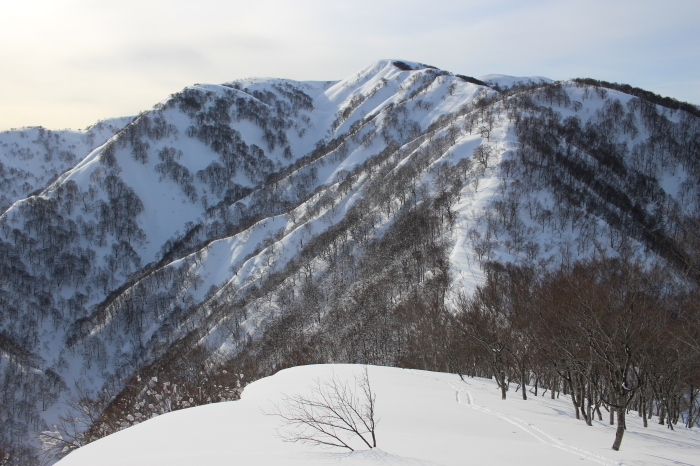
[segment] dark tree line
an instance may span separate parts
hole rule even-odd
[[[634,87],[628,84],[613,83],[601,80],[597,80],[590,78],[576,78],[573,81],[581,84],[615,90],[637,97],[651,103],[672,109],[681,110],[700,118],[700,109],[695,105],[685,102],[679,101],[673,98],[661,96],[652,92],[640,88]]]
[[[582,418],[590,427],[595,416],[602,420],[601,407],[609,412],[611,424],[618,424],[613,449],[619,450],[628,412],[635,409],[646,424],[655,415],[659,424],[673,425],[682,422],[688,427],[695,426],[700,418],[698,397],[700,353],[681,339],[682,329],[692,328],[691,333],[698,334],[697,320],[696,287],[679,287],[669,277],[668,271],[651,268],[632,258],[602,256],[565,265],[550,271],[494,264],[484,285],[478,288],[474,295],[463,300],[452,323],[481,348],[482,361],[470,368],[469,375],[494,375],[505,399],[510,382],[516,382],[524,399],[529,385],[536,392],[541,389],[570,394],[578,418]]]

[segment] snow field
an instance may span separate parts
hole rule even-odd
[[[373,366],[368,368],[371,386],[377,397],[377,450],[352,452],[283,441],[280,435],[283,429],[279,417],[264,414],[273,412],[284,395],[305,394],[315,379],[323,382],[334,378],[351,381],[362,373],[363,365],[314,365],[291,368],[246,386],[241,400],[186,409],[160,416],[102,439],[76,451],[57,464],[62,466],[107,465],[191,465],[196,464],[219,465],[315,465],[332,464],[355,465],[494,465],[517,464],[528,466],[579,464],[624,465],[696,465],[700,456],[700,432],[682,428],[671,431],[651,420],[646,430],[633,412],[628,419],[628,430],[619,453],[611,449],[615,428],[597,421],[592,428],[574,419],[572,406],[568,397],[551,400],[548,394],[523,401],[512,386],[507,400],[502,401],[494,382],[479,378],[460,380],[458,375]]]

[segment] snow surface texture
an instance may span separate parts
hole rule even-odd
[[[638,418],[630,414],[621,452],[610,450],[615,428],[597,420],[589,429],[573,418],[571,401],[566,395],[552,401],[548,394],[523,401],[511,390],[511,397],[503,402],[493,381],[484,379],[460,379],[458,375],[373,366],[367,367],[371,386],[377,397],[376,407],[378,412],[377,449],[351,452],[284,442],[280,437],[281,422],[278,417],[264,414],[273,411],[284,395],[305,394],[316,379],[323,382],[334,378],[351,381],[362,374],[363,367],[355,365],[314,365],[291,368],[255,382],[246,388],[240,401],[213,404],[167,414],[109,436],[79,449],[57,464],[62,466],[123,465],[211,465],[311,465],[320,464],[369,465],[545,465],[583,464],[616,465],[683,465],[700,464],[700,431],[680,427],[673,431],[653,423],[645,429]]]

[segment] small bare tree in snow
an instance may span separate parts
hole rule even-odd
[[[496,153],[493,147],[485,144],[481,144],[474,150],[473,155],[477,162],[481,164],[484,168],[488,168],[488,165],[491,159],[492,160]]]
[[[370,449],[376,447],[376,426],[378,422],[375,411],[376,395],[371,388],[366,367],[363,376],[355,377],[354,381],[341,381],[334,375],[331,380],[323,382],[317,379],[311,387],[308,394],[302,395],[284,396],[281,407],[271,414],[281,417],[284,421],[281,435],[286,442],[303,442],[311,444],[343,448],[355,451],[357,445],[364,445]]]

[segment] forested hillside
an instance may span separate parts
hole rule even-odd
[[[70,169],[95,148],[102,144],[131,121],[131,116],[101,121],[83,131],[61,130],[53,131],[40,127],[23,128],[0,133],[0,212],[6,211],[14,202],[36,193],[64,172]]]
[[[694,423],[698,415],[698,316],[700,129],[699,108],[627,86],[585,79],[561,82],[492,75],[478,79],[416,63],[382,60],[338,82],[300,82],[278,79],[250,79],[217,85],[192,85],[134,118],[70,138],[38,129],[1,134],[0,182],[13,187],[0,220],[0,346],[2,446],[8,464],[33,464],[42,445],[53,460],[90,441],[159,414],[184,407],[235,398],[244,384],[285,367],[307,363],[350,362],[418,368],[494,377],[505,390],[507,382],[575,394],[576,412],[586,420],[606,408],[624,425],[624,412],[632,406],[665,422]],[[65,162],[25,169],[31,189],[17,186],[9,161],[24,157]]]

